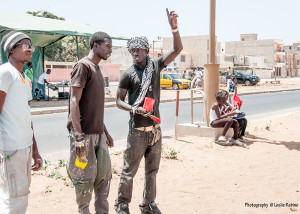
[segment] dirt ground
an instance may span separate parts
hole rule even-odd
[[[189,214],[212,213],[216,214],[231,213],[270,213],[275,214],[300,213],[300,134],[298,127],[300,112],[300,108],[299,111],[279,116],[249,122],[247,132],[245,147],[231,146],[226,147],[215,144],[211,138],[186,137],[176,140],[171,137],[163,138],[163,152],[160,169],[157,178],[157,202],[162,212],[168,214]],[[73,214],[77,212],[74,189],[67,177],[63,160],[59,163],[46,163],[46,169],[38,173],[34,173],[32,177],[31,192],[29,199],[28,213],[37,214],[50,214],[54,213]],[[114,213],[113,205],[117,192],[122,164],[122,152],[111,156],[113,168],[113,176],[109,198],[110,208],[110,213]],[[144,179],[144,165],[143,161],[134,180],[133,198],[130,207],[131,213],[136,214],[140,213],[137,205],[141,202]],[[255,207],[264,204],[269,207]],[[93,202],[90,209],[93,210]]]

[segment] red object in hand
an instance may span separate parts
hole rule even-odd
[[[158,123],[161,123],[161,119],[155,116],[151,115],[148,116],[153,120]]]
[[[241,107],[242,103],[241,99],[240,99],[236,93],[234,93],[233,98],[233,102],[234,106],[238,106]]]
[[[153,109],[153,104],[154,106],[155,100],[153,98],[145,97],[143,108],[147,111],[146,112],[152,111],[150,110]],[[151,115],[148,116],[153,120],[158,123],[161,123],[161,119],[155,116]]]
[[[153,98],[145,97],[143,108],[147,111],[145,112],[148,112],[152,109],[155,102],[155,100]]]

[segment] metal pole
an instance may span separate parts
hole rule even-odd
[[[209,30],[210,34],[209,36],[210,40],[209,42],[210,46],[210,60],[209,64],[204,65],[205,69],[204,70],[204,92],[206,99],[206,105],[204,105],[203,112],[203,118],[205,122],[209,122],[209,116],[210,115],[205,112],[209,112],[211,107],[214,102],[216,102],[215,97],[219,90],[219,65],[215,63],[215,47],[216,43],[215,28],[216,5],[216,0],[210,0],[210,26]]]
[[[194,102],[193,93],[194,93],[192,89],[190,90],[191,92],[191,124],[193,124],[193,100]]]
[[[77,55],[79,61],[80,59],[79,47],[78,42],[78,36],[75,36],[76,40],[77,50]]]
[[[176,104],[176,108],[175,123],[175,139],[179,138],[178,137],[178,132],[177,130],[178,126],[178,122],[179,108],[179,95],[180,91],[178,90],[177,89]]]
[[[216,42],[215,37],[215,26],[216,8],[216,0],[210,0],[210,26],[209,30],[210,46],[209,48],[210,52],[210,64],[215,64],[215,46]]]

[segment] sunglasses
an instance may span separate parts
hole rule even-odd
[[[31,45],[24,43],[16,43],[16,45],[22,45],[22,47],[24,50],[28,50],[31,49],[33,53],[35,51],[35,47]]]

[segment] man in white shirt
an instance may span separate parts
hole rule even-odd
[[[45,84],[49,84],[46,79],[47,79],[47,74],[50,74],[51,72],[50,68],[49,70],[48,68],[47,71],[40,75],[38,80],[37,82],[39,90],[39,92],[37,96],[37,101],[40,101],[40,96],[42,93],[42,98],[45,100],[47,100],[45,94]]]
[[[31,89],[31,82],[27,76],[23,73],[22,69],[25,63],[30,61],[34,48],[31,44],[31,40],[26,34],[19,32],[11,31],[2,38],[1,45],[8,59],[8,62],[0,66],[0,214],[25,214],[28,204],[28,198],[31,175],[31,170],[38,171],[42,166],[43,161],[38,151],[37,146],[33,132],[29,102],[32,98]],[[31,156],[34,160],[34,163],[31,167]]]

